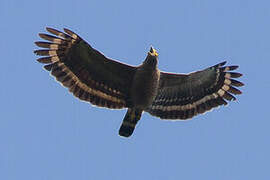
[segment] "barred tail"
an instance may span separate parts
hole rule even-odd
[[[122,136],[127,137],[131,136],[134,130],[137,123],[140,119],[141,117],[142,111],[137,109],[131,109],[129,108],[125,116],[122,124],[119,130],[119,135]]]

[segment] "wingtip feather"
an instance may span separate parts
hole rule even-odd
[[[219,68],[220,67],[224,66],[227,62],[228,61],[224,61],[218,64]]]
[[[73,39],[77,39],[80,38],[77,34],[70,30],[66,28],[63,28],[64,32],[71,36]]]

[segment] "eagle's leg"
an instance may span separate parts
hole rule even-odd
[[[142,110],[134,108],[129,108],[125,116],[121,126],[119,130],[119,135],[122,136],[127,137],[131,136],[134,130],[137,123],[140,119],[141,118]]]

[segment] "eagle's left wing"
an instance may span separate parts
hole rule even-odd
[[[68,29],[64,29],[65,33],[59,31],[51,28],[47,28],[47,31],[54,35],[44,34],[42,33],[38,35],[43,39],[48,41],[41,41],[35,42],[38,47],[45,48],[34,51],[37,55],[44,56],[37,60],[45,65],[44,68],[49,71],[62,85],[68,88],[71,93],[80,99],[101,107],[114,108],[112,109],[130,107],[132,102],[129,95],[134,74],[137,68],[108,58],[98,51],[90,46],[89,44],[76,34]]]
[[[237,99],[231,94],[241,94],[241,91],[235,88],[235,87],[243,86],[244,84],[238,81],[233,79],[242,76],[242,74],[234,72],[229,72],[238,68],[238,66],[224,66],[226,62],[221,63],[216,65],[208,68],[204,70],[188,74],[175,74],[163,72],[160,73],[160,81],[159,86],[158,93],[153,103],[146,111],[153,115],[161,118],[162,119],[187,119],[210,110],[211,109],[220,105],[225,105],[227,104],[226,100],[230,101]]]

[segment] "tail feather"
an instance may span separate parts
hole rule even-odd
[[[128,110],[125,116],[122,124],[119,130],[119,135],[122,136],[127,137],[131,136],[135,128],[138,121],[140,120],[142,112],[141,110],[133,109],[128,109]]]

